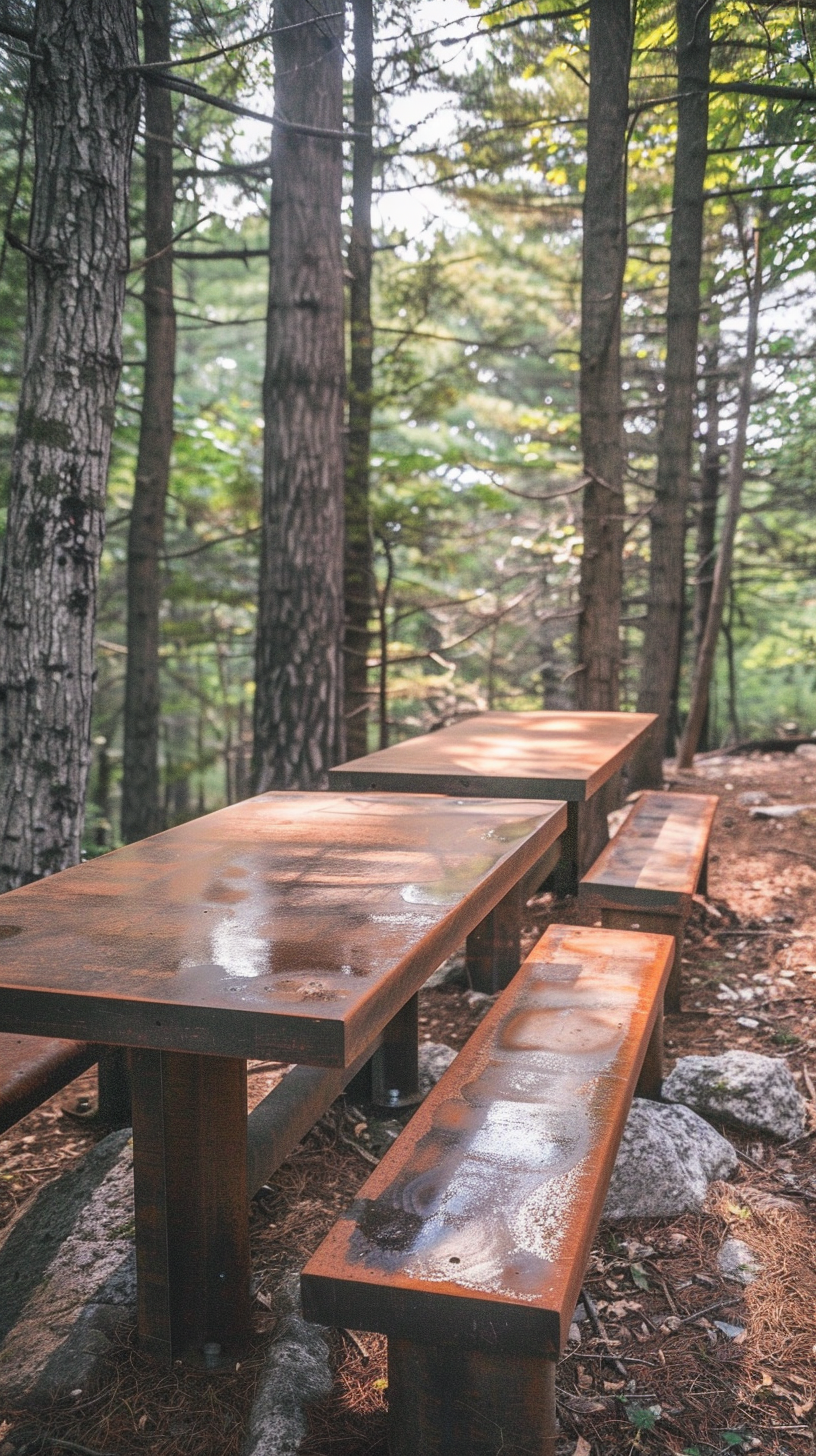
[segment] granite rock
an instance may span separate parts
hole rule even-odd
[[[296,1456],[307,1430],[306,1407],[330,1394],[332,1383],[328,1344],[323,1327],[305,1322],[301,1311],[298,1273],[292,1270],[281,1280],[275,1301],[279,1324],[258,1383],[240,1456]]]
[[[734,1238],[727,1238],[719,1250],[717,1261],[719,1269],[725,1278],[735,1280],[745,1285],[752,1283],[761,1272],[762,1266],[756,1254],[744,1241]]]
[[[35,1408],[91,1384],[116,1332],[135,1316],[135,1276],[132,1153],[129,1129],[114,1132],[88,1152],[78,1165],[38,1191],[0,1238],[0,1402]]]
[[[743,1130],[768,1134],[789,1141],[802,1136],[806,1129],[807,1104],[799,1092],[788,1066],[783,1060],[744,1050],[731,1050],[715,1057],[691,1056],[681,1058],[663,1084],[663,1099],[668,1102],[684,1104],[710,1120],[726,1123]]]
[[[681,1106],[668,1106],[644,1099],[635,1099],[630,1110],[607,1195],[604,1217],[613,1221],[635,1218],[669,1218],[702,1209],[709,1181],[730,1176],[737,1168],[737,1155],[731,1144],[691,1110]]]
[[[431,1090],[454,1060],[457,1054],[453,1048],[441,1043],[427,1042],[419,1044],[419,1082],[420,1092],[424,1098]]]

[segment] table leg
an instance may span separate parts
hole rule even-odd
[[[467,937],[466,948],[466,969],[471,989],[493,995],[506,987],[519,969],[522,904],[521,885],[517,884],[508,893]]]
[[[553,875],[553,889],[556,896],[560,898],[577,894],[580,879],[579,860],[579,847],[580,813],[584,806],[574,801],[567,801],[567,827],[562,839],[562,849],[561,856]]]
[[[243,1352],[250,1332],[250,1274],[247,1175],[247,1094],[246,1063],[238,1059],[139,1049],[132,1051],[134,1163],[138,1328],[141,1345],[164,1363],[179,1358],[200,1358],[208,1345],[208,1363]]]
[[[112,1128],[127,1127],[131,1122],[131,1091],[127,1051],[119,1046],[105,1049],[100,1055],[98,1066],[98,1090],[97,1121]]]
[[[418,996],[416,993],[384,1028],[381,1045],[348,1084],[346,1091],[351,1101],[371,1102],[378,1107],[396,1109],[415,1106],[420,1102],[418,1063]]]

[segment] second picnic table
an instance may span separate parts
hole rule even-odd
[[[629,760],[657,720],[654,714],[621,712],[560,712],[546,710],[523,712],[490,711],[478,714],[452,725],[347,762],[330,771],[330,788],[341,791],[433,792],[465,797],[554,798],[568,801],[568,825],[559,872],[558,891],[576,894],[580,877],[606,842],[605,817],[597,835],[582,835],[582,807]]]
[[[416,1064],[416,1015],[404,1017],[423,982],[559,838],[567,824],[563,802],[456,802],[437,796],[270,792],[3,896],[0,917],[0,1031],[87,1040],[131,1048],[138,1317],[140,1340],[164,1360],[213,1349],[226,1355],[244,1348],[249,1332],[250,1280],[247,1197],[280,1160],[280,1150],[258,1148],[252,1125],[263,1135],[275,1121],[266,1105],[280,1093],[296,1114],[296,1142],[359,1066],[396,1031],[396,1076],[411,1050]],[[247,1059],[268,1058],[299,1064],[252,1114],[247,1120]]]

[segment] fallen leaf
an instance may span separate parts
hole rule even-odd
[[[584,1438],[579,1436],[576,1445],[574,1449],[573,1456],[590,1456],[591,1448],[590,1443]]]

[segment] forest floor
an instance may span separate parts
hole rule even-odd
[[[787,1146],[729,1134],[740,1150],[740,1170],[731,1183],[713,1185],[705,1212],[673,1220],[600,1227],[586,1281],[605,1339],[584,1319],[557,1370],[561,1456],[633,1456],[634,1452],[704,1455],[732,1450],[813,1454],[816,1404],[816,1135]],[[722,797],[712,843],[708,908],[697,909],[684,946],[684,1011],[666,1019],[667,1071],[678,1056],[743,1047],[786,1059],[808,1101],[816,1130],[816,765],[790,754],[706,759],[677,784]],[[252,1392],[275,1321],[274,1290],[282,1272],[301,1266],[399,1130],[399,1124],[369,1120],[340,1101],[311,1133],[252,1205],[256,1338],[247,1359],[229,1374],[159,1370],[128,1334],[112,1354],[101,1385],[60,1402],[37,1420],[47,1438],[43,1447],[124,1456],[237,1456]],[[334,1387],[329,1399],[313,1409],[302,1456],[385,1456],[386,1368],[383,1338],[339,1332],[333,1335]],[[94,1084],[90,1073],[0,1138],[0,1226],[41,1186],[80,1158],[95,1136],[63,1115],[61,1107]],[[421,993],[422,1036],[460,1048],[485,1010],[462,989],[446,988]],[[744,1238],[760,1256],[763,1272],[747,1289],[721,1278],[715,1256],[728,1233]],[[787,822],[752,818],[740,795],[761,789],[776,803],[814,802],[814,809]],[[528,946],[552,920],[578,920],[574,904],[543,897],[529,910]],[[23,1411],[0,1412],[0,1452],[21,1425],[31,1426]],[[255,1102],[278,1075],[272,1068],[250,1078]]]

